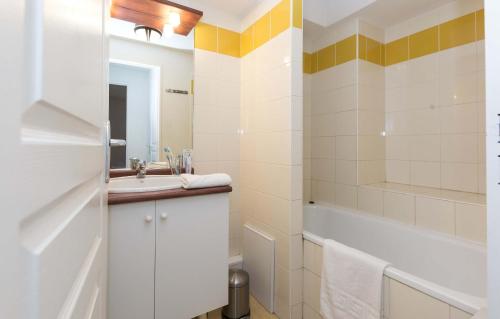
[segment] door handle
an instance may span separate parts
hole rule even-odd
[[[111,147],[126,146],[126,140],[118,139],[111,139],[111,133],[110,122],[109,120],[105,122],[104,129],[104,140],[105,154],[104,158],[105,158],[104,166],[105,183],[109,183],[110,177],[110,161],[111,153],[110,155],[111,149],[110,151]]]
[[[162,213],[161,212],[160,217],[162,220],[166,220],[168,218],[168,214],[166,213]]]
[[[127,144],[126,140],[120,139],[110,139],[109,142],[110,147],[113,147],[126,146]]]
[[[104,129],[104,145],[105,149],[104,164],[104,169],[105,183],[109,183],[110,177],[110,137],[111,133],[110,128],[110,122],[109,120],[105,122]]]
[[[154,218],[150,215],[147,215],[144,220],[145,220],[146,223],[151,223],[153,219]]]

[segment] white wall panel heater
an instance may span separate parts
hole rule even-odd
[[[274,293],[275,261],[275,239],[267,234],[250,225],[244,225],[243,238],[243,269],[249,273],[250,279],[250,292],[269,312],[274,313]]]

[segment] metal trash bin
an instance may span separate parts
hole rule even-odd
[[[229,269],[229,303],[223,308],[222,312],[223,318],[236,319],[245,319],[250,318],[249,297],[249,276],[247,272],[243,270],[239,269]]]

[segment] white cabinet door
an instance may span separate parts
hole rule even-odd
[[[2,114],[0,118],[0,149],[3,169],[0,180],[0,318],[12,319],[105,318],[106,274],[106,233],[107,211],[105,187],[103,182],[104,154],[102,128],[107,116],[106,80],[107,48],[104,28],[107,11],[104,0],[16,0],[12,1],[0,1],[0,26],[3,31],[0,54],[0,93]]]
[[[229,207],[228,194],[216,194],[210,195],[157,201],[156,281],[155,290],[155,319],[188,319],[227,304],[228,258],[228,217]]]
[[[155,201],[110,206],[109,212],[110,216],[109,223],[109,271],[108,276],[109,280],[108,309],[108,319],[154,319],[154,293],[155,251]]]

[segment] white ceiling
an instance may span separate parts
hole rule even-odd
[[[304,38],[309,39],[313,39],[317,37],[325,27],[327,27],[346,18],[359,18],[366,22],[381,28],[386,28],[397,24],[453,1],[454,0],[374,0],[364,7],[368,0],[304,0]],[[355,3],[356,1],[358,9],[356,9]]]
[[[452,1],[453,0],[377,0],[375,3],[365,8],[356,14],[356,16],[373,25],[384,28],[394,25],[424,13]],[[346,2],[350,0],[342,0]]]
[[[265,0],[194,0],[197,2],[207,6],[208,7],[212,7],[231,15],[241,18],[245,16],[250,10],[254,8],[259,4]]]
[[[321,26],[326,27],[335,23],[375,2],[376,0],[304,0],[303,3],[304,8],[303,13],[305,19]],[[412,0],[416,2],[421,0]]]

